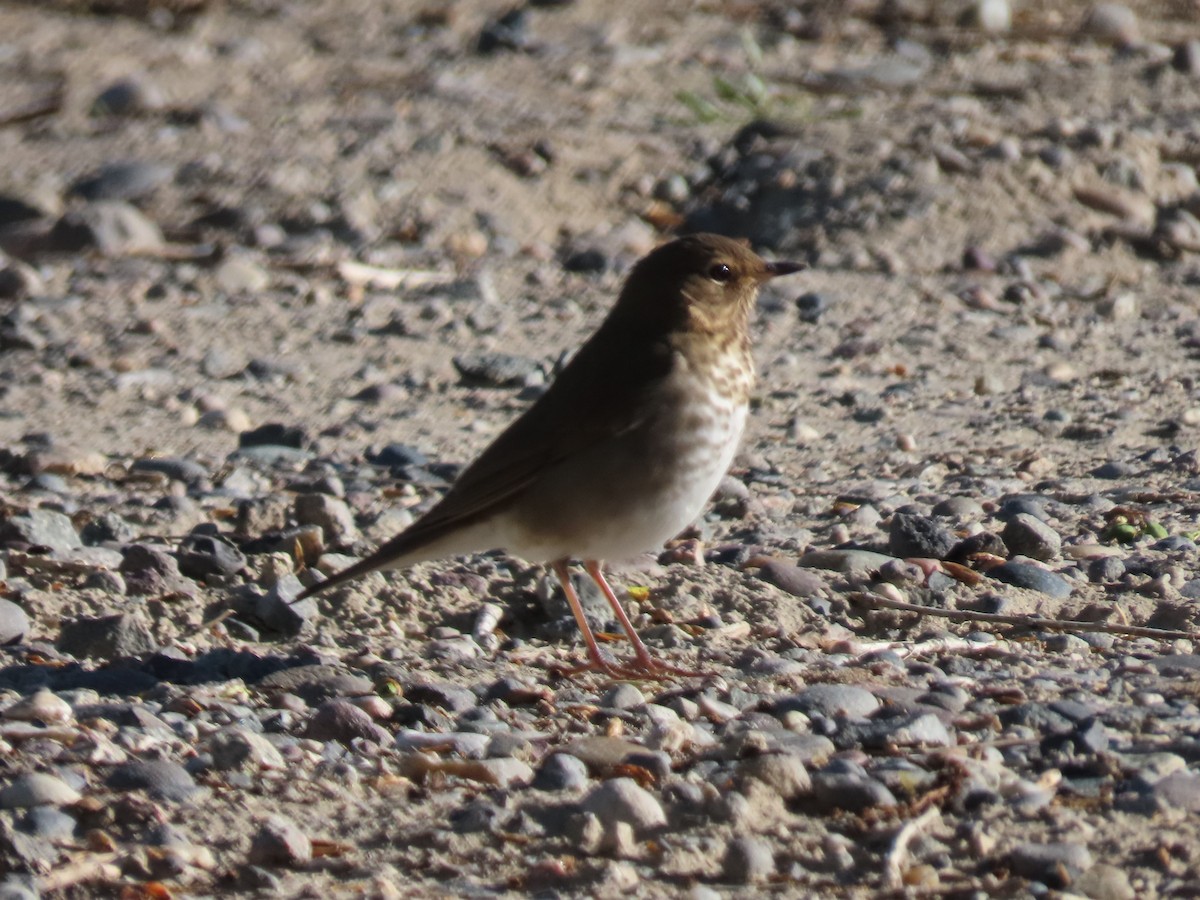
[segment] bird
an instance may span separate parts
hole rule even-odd
[[[677,238],[655,248],[633,266],[610,312],[542,394],[485,448],[426,513],[367,557],[300,591],[295,603],[374,571],[404,567],[420,562],[493,550],[532,562],[547,563],[559,581],[586,645],[587,661],[565,673],[598,672],[614,677],[661,678],[701,674],[656,659],[642,641],[603,572],[603,562],[625,560],[662,546],[699,516],[733,461],[746,424],[755,376],[749,328],[761,284],[802,270],[804,263],[764,260],[743,241],[702,232]],[[634,656],[626,662],[609,661],[602,653],[571,580],[569,567],[575,559],[596,583],[632,646]]]

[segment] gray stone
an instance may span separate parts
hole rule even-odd
[[[111,659],[136,656],[154,650],[157,646],[147,625],[141,618],[133,614],[118,614],[102,617],[89,617],[72,620],[64,623],[56,647],[62,652],[78,658]]]
[[[144,790],[152,797],[176,801],[186,800],[199,789],[191,774],[178,763],[167,759],[148,759],[144,760],[133,760],[120,764],[110,772],[105,782],[109,788],[119,791]]]
[[[664,809],[656,798],[630,778],[623,777],[609,780],[595,787],[583,800],[581,805],[583,812],[594,814],[606,832],[610,832],[619,823],[625,823],[632,827],[636,833],[642,833],[665,826],[667,821]]]
[[[17,775],[7,786],[0,790],[0,808],[6,809],[35,807],[41,805],[60,806],[73,804],[81,799],[80,793],[61,779],[50,774],[34,772]]]
[[[758,577],[793,596],[808,597],[819,593],[825,589],[826,585],[823,579],[808,568],[778,560],[770,560],[758,569]]]
[[[1083,844],[1068,842],[1051,843],[1026,843],[1014,848],[1009,855],[1009,861],[1014,873],[1022,877],[1039,880],[1053,887],[1066,887],[1075,877],[1091,868],[1094,861],[1089,849]]]
[[[82,546],[82,542],[70,518],[62,513],[54,510],[38,508],[8,517],[0,526],[0,542],[7,543],[18,542],[38,546],[48,547],[58,555],[67,555],[72,551]]]
[[[638,709],[646,705],[645,695],[634,685],[625,682],[621,682],[611,688],[601,697],[600,706],[604,708],[626,710]]]
[[[321,528],[326,545],[335,548],[346,548],[360,540],[360,535],[352,512],[346,502],[330,495],[319,493],[298,494],[295,503],[294,509],[297,522],[302,525],[315,525]]]
[[[738,769],[741,778],[758,780],[764,783],[777,795],[785,800],[789,800],[809,795],[812,790],[812,781],[803,761],[797,756],[785,753],[767,753],[743,759]]]
[[[827,810],[839,809],[854,813],[860,813],[868,809],[879,806],[894,806],[897,802],[896,798],[885,785],[864,775],[838,772],[828,773],[822,772],[814,775],[812,781],[814,798],[821,807]]]
[[[69,193],[89,201],[124,201],[141,199],[151,194],[172,178],[173,170],[169,166],[132,160],[108,164],[80,178],[69,187]]]
[[[30,630],[30,621],[25,611],[15,603],[0,597],[0,645],[13,643],[22,641]]]
[[[266,593],[259,596],[254,604],[254,613],[263,624],[274,631],[287,636],[298,636],[317,614],[318,610],[315,598],[310,597],[295,603],[294,599],[304,587],[295,575],[287,574],[278,580]]]
[[[1038,591],[1056,598],[1066,598],[1072,593],[1071,584],[1061,576],[1032,564],[1015,561],[1010,561],[987,571],[989,576],[1007,584],[1026,589]]]
[[[263,769],[283,770],[287,766],[281,754],[269,740],[261,735],[243,728],[229,727],[215,733],[209,738],[205,746],[212,759],[213,767],[222,771],[236,770],[254,774]]]
[[[585,788],[589,780],[587,766],[583,761],[568,753],[556,752],[544,760],[533,782],[533,787],[545,791],[573,791]]]
[[[866,550],[818,550],[806,553],[797,561],[800,566],[830,570],[848,574],[869,574],[895,559],[895,557]]]
[[[53,806],[42,805],[29,808],[19,825],[22,830],[40,839],[51,841],[65,841],[74,838],[78,823],[75,817]]]
[[[957,542],[956,536],[936,520],[925,516],[896,513],[892,518],[889,533],[888,552],[899,559],[911,557],[941,559],[945,558]]]
[[[1151,789],[1151,794],[1160,806],[1182,810],[1193,813],[1200,812],[1200,776],[1188,771],[1176,771],[1157,781]]]
[[[1061,538],[1056,531],[1047,524],[1034,516],[1022,513],[1014,516],[1006,523],[1001,536],[1005,544],[1012,553],[1043,561],[1048,561],[1058,557],[1061,551]]]
[[[832,718],[864,718],[877,710],[880,704],[875,695],[863,688],[852,685],[832,684],[817,684],[803,689],[796,694],[777,701],[773,711],[777,715],[793,710],[798,710],[805,713],[816,712]]]

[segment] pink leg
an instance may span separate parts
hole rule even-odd
[[[589,662],[581,666],[558,670],[559,674],[572,675],[587,671],[598,671],[613,676],[618,676],[624,674],[620,667],[604,659],[594,635],[588,623],[580,601],[570,579],[567,560],[559,560],[550,564],[560,582],[578,626],[584,638],[587,648]]]
[[[621,667],[625,674],[636,674],[642,677],[662,678],[671,675],[679,675],[693,677],[703,677],[706,673],[679,668],[655,659],[638,636],[631,622],[611,587],[603,576],[600,562],[596,560],[586,560],[583,567],[600,588],[630,641],[636,655],[632,662]]]

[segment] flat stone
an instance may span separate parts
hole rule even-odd
[[[117,614],[108,616],[75,619],[64,623],[56,646],[62,652],[78,658],[111,659],[139,656],[155,649],[156,644],[148,627],[141,618],[133,614]]]
[[[1012,553],[1043,561],[1049,561],[1059,556],[1062,544],[1061,538],[1056,531],[1043,521],[1033,516],[1022,513],[1014,516],[1006,523],[1001,536],[1005,544]]]
[[[1064,887],[1080,874],[1091,868],[1094,861],[1091,853],[1085,845],[1071,842],[1027,843],[1014,848],[1009,855],[1009,861],[1014,873],[1022,877],[1043,881],[1050,886]],[[1067,877],[1066,884],[1062,883],[1063,869]]]
[[[34,772],[18,775],[7,786],[0,790],[0,808],[6,809],[36,807],[41,805],[60,806],[68,805],[78,802],[81,798],[81,794],[61,779],[50,774]]]
[[[144,790],[152,797],[175,801],[184,801],[193,795],[199,788],[192,776],[183,766],[169,759],[130,760],[119,765],[110,772],[105,782],[109,788],[119,791]]]
[[[1018,587],[1041,592],[1056,598],[1066,598],[1072,593],[1071,584],[1062,577],[1032,564],[1010,561],[987,571],[989,576],[1005,583]]]
[[[66,515],[55,510],[38,508],[10,516],[0,525],[0,543],[20,543],[48,547],[58,555],[65,555],[82,546],[82,542],[70,518]]]
[[[832,684],[817,684],[803,689],[795,694],[778,700],[773,711],[777,716],[790,710],[798,710],[806,713],[817,712],[832,718],[865,718],[877,710],[880,704],[876,696],[863,688],[852,685]]]

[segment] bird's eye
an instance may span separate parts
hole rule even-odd
[[[719,283],[725,283],[731,280],[733,276],[732,271],[728,265],[724,264],[715,264],[709,270],[708,274],[711,279]]]

